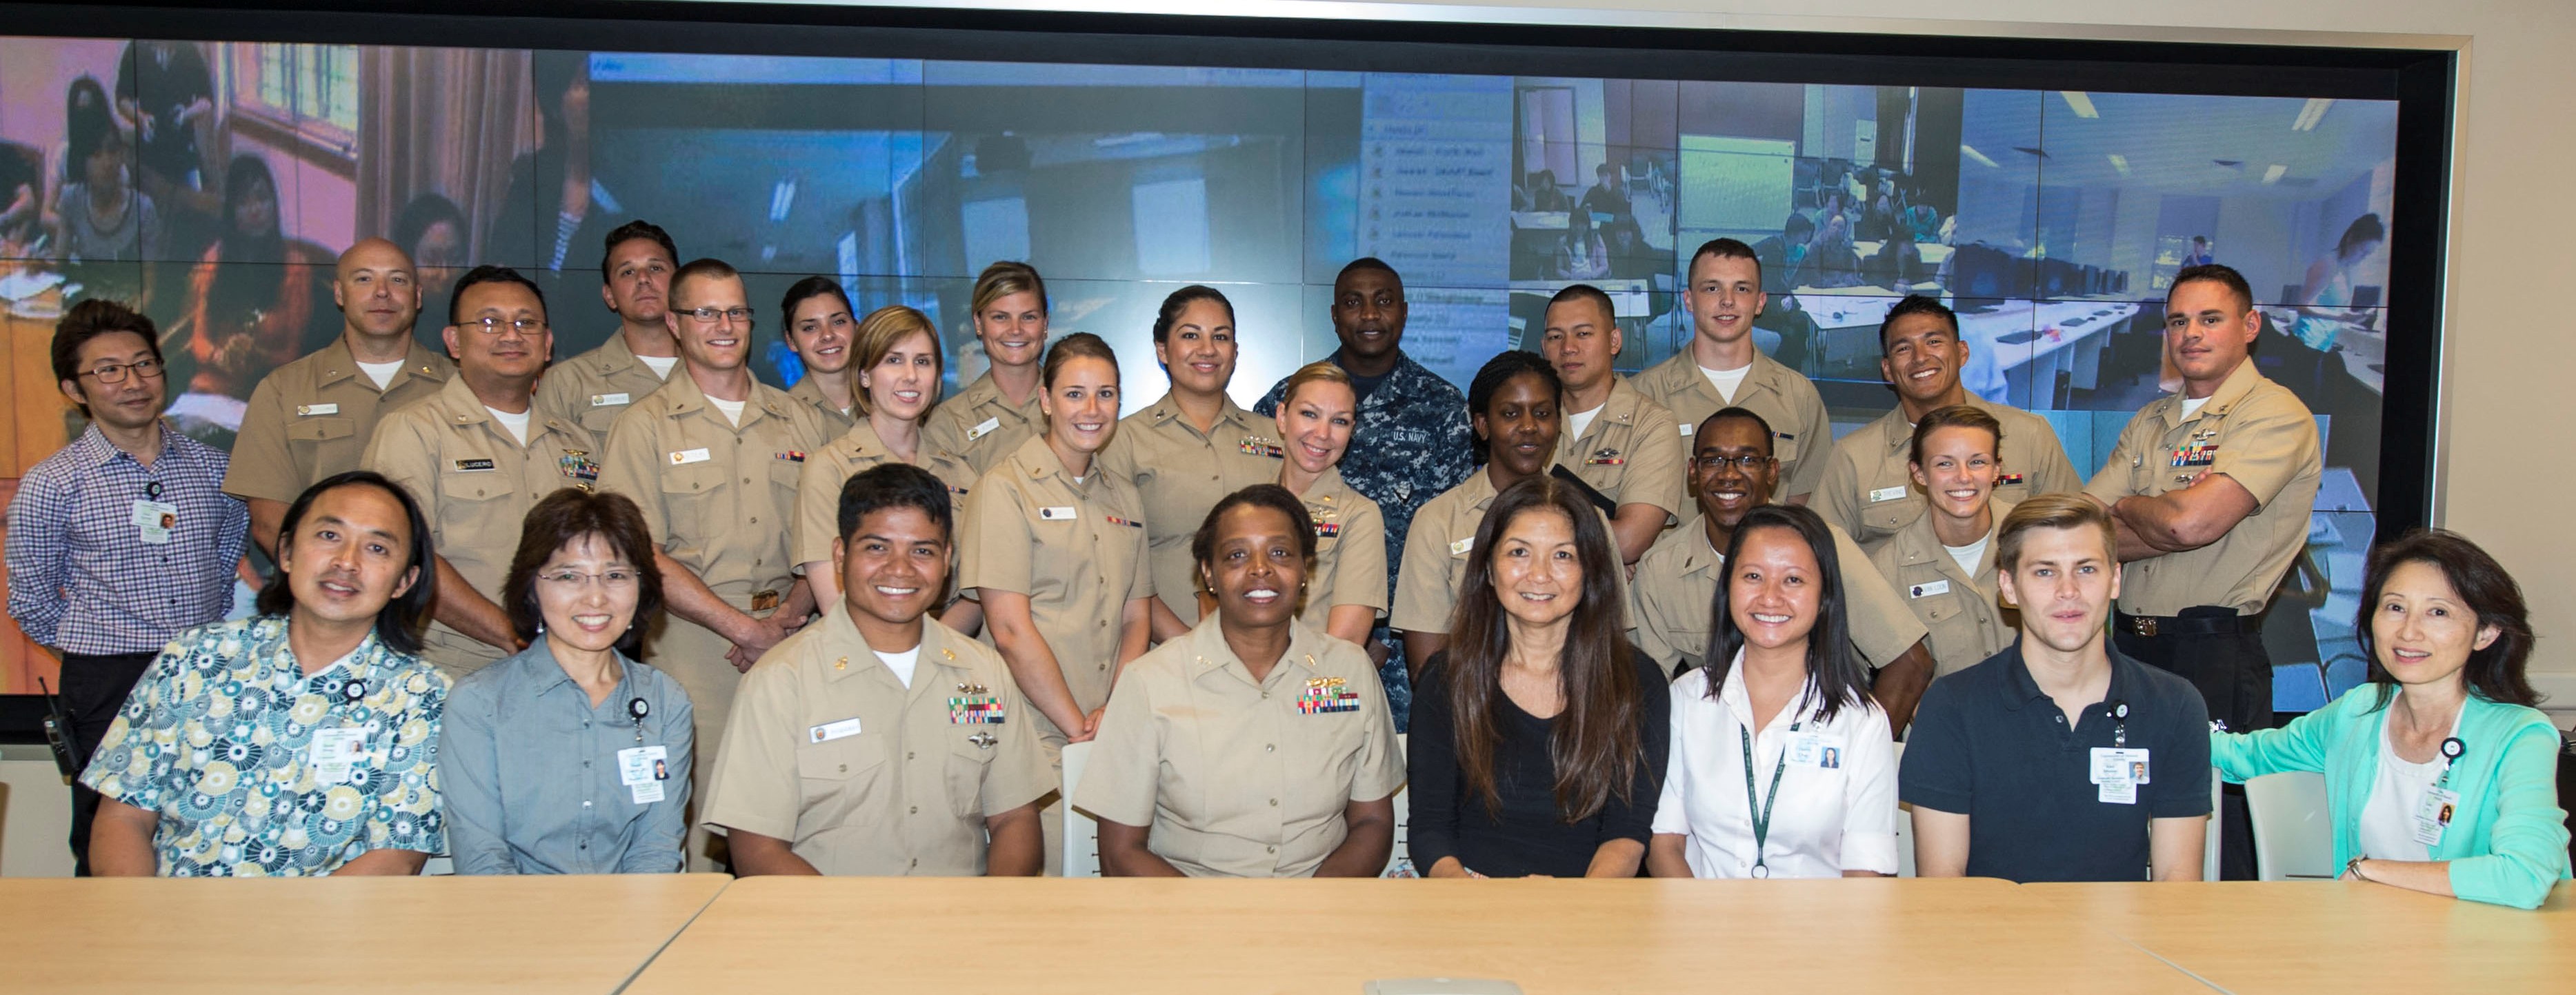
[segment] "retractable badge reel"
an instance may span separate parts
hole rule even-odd
[[[639,745],[643,742],[642,723],[649,714],[650,707],[647,701],[640,696],[631,699],[626,709],[632,720],[634,727],[635,740]]]
[[[2460,796],[2447,785],[2458,760],[2465,754],[2465,742],[2454,735],[2442,741],[2438,750],[2445,759],[2443,772],[2432,786],[2427,788],[2415,814],[2413,839],[2426,847],[2438,847],[2449,825],[2455,817]]]

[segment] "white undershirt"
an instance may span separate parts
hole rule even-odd
[[[1606,406],[1606,402],[1590,410],[1571,414],[1567,418],[1566,438],[1579,439],[1594,419]]]
[[[2419,764],[2403,760],[2396,752],[2393,739],[2393,714],[2383,718],[2376,778],[2358,823],[2360,852],[2366,858],[2407,861],[2428,861],[2431,849],[2414,839],[2414,815],[2427,790],[2436,783],[2447,763],[2437,754],[2433,760]]]
[[[640,356],[636,358],[654,372],[658,379],[666,379],[677,364],[679,358],[675,355],[667,357]]]
[[[1965,546],[1947,546],[1943,547],[1964,573],[1973,578],[1977,575],[1979,565],[1991,540],[1991,534]]]
[[[514,414],[501,411],[486,405],[486,411],[497,421],[524,447],[527,443],[531,412],[525,411]]]
[[[369,379],[376,384],[380,391],[388,387],[391,381],[403,366],[404,360],[398,360],[382,363],[371,363],[361,362],[355,363]]]
[[[725,415],[734,426],[739,427],[747,401],[729,401],[709,396],[708,402]]]
[[[2196,416],[2197,412],[2207,403],[2208,398],[2195,399],[2187,398],[2183,400],[2183,420],[2188,420]]]
[[[1731,370],[1716,370],[1705,367],[1698,367],[1701,373],[1730,405],[1734,402],[1735,396],[1751,367],[1751,363],[1746,366]]]
[[[872,651],[903,683],[908,689],[911,685],[916,670],[919,653],[919,645],[912,649],[896,653]]]

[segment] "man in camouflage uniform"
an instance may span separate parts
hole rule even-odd
[[[1456,387],[1402,353],[1400,345],[1408,311],[1401,278],[1391,266],[1373,257],[1347,263],[1336,278],[1331,318],[1341,346],[1328,360],[1349,374],[1358,397],[1358,421],[1339,469],[1346,483],[1378,505],[1384,520],[1389,591],[1396,588],[1406,535],[1418,507],[1465,481],[1474,470],[1469,423],[1463,394]],[[1382,624],[1371,635],[1386,651],[1379,670],[1399,731],[1407,727],[1411,694],[1400,644]],[[1255,411],[1275,416],[1283,394],[1284,380],[1256,403]]]

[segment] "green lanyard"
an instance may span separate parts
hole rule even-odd
[[[1765,849],[1773,808],[1784,772],[1788,747],[1784,744],[1772,776],[1768,793],[1760,798],[1760,804],[1756,808],[1753,766],[1752,735],[1747,727],[1739,722],[1739,735],[1743,756],[1749,814],[1751,815],[1756,846],[1756,860],[1751,872],[1754,878],[1769,878]],[[1789,728],[1792,733],[1798,732],[1803,723],[1798,721]]]

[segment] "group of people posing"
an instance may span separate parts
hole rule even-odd
[[[91,427],[25,478],[9,513],[10,614],[63,658],[63,703],[80,772],[72,845],[84,872],[186,875],[414,872],[443,852],[460,873],[1037,874],[1058,868],[1068,806],[1097,822],[1101,868],[1120,875],[1377,875],[1389,866],[1399,789],[1408,791],[1410,865],[1426,876],[1823,876],[1897,873],[1899,802],[1911,807],[1918,873],[2052,880],[2198,879],[2215,773],[2327,772],[2338,853],[2353,878],[2527,906],[2569,871],[2550,729],[2524,676],[2532,636],[2512,578],[2465,538],[2424,531],[2374,553],[2359,618],[2372,682],[2276,730],[2259,620],[2303,542],[2320,472],[2317,427],[2302,403],[2246,361],[2261,321],[2241,276],[2220,265],[2182,270],[2165,304],[2166,348],[2185,386],[2141,410],[2089,482],[2076,474],[2045,419],[1967,394],[1958,317],[1932,298],[1906,298],[1879,329],[1895,410],[1837,441],[1815,386],[1753,346],[1763,277],[1751,247],[1720,238],[1688,262],[1689,347],[1630,379],[1610,298],[1582,284],[1554,296],[1538,349],[1495,355],[1462,393],[1403,354],[1404,284],[1375,258],[1346,265],[1332,289],[1338,351],[1285,377],[1249,412],[1230,399],[1239,330],[1222,292],[1191,285],[1166,298],[1151,333],[1169,393],[1126,416],[1118,357],[1094,334],[1051,335],[1040,274],[1009,261],[983,271],[970,305],[988,371],[943,400],[946,354],[930,318],[901,305],[859,315],[837,283],[815,276],[788,290],[777,319],[805,374],[784,392],[752,377],[755,309],[732,266],[682,258],[661,228],[635,221],[605,236],[601,300],[621,326],[599,349],[554,362],[549,303],[525,276],[487,265],[455,281],[443,355],[413,342],[421,291],[400,248],[370,239],[341,256],[333,287],[345,334],[259,383],[230,455],[163,427],[160,339],[149,320],[105,300],[77,304],[56,330],[54,373]],[[247,543],[274,561],[252,616],[222,621]],[[1090,743],[1077,787],[1064,789],[1063,753]]]

